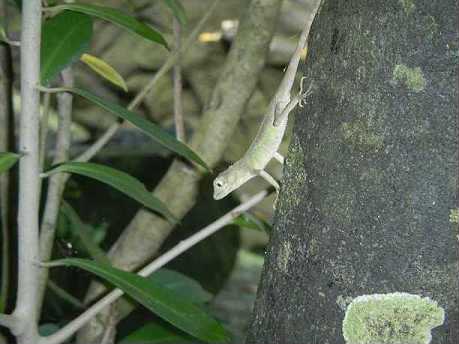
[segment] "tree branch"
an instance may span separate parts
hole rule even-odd
[[[41,0],[29,0],[22,3],[21,61],[21,91],[22,111],[19,132],[20,137],[19,150],[24,156],[20,159],[19,168],[19,194],[18,217],[18,283],[16,305],[13,315],[22,321],[24,325],[17,337],[17,343],[22,344],[35,343],[38,335],[37,326],[38,314],[34,306],[37,300],[38,280],[39,268],[35,265],[39,258],[39,251],[38,247],[39,237],[39,185],[40,181],[39,150],[39,119],[40,95],[35,86],[39,83],[40,65],[41,21]]]
[[[238,33],[229,53],[227,60],[199,126],[191,141],[191,145],[200,156],[212,167],[219,162],[236,126],[255,87],[260,73],[263,67],[280,9],[281,0],[253,0],[245,3]],[[110,250],[109,257],[114,266],[131,271],[143,265],[156,253],[173,229],[168,222],[148,211],[140,210]],[[175,161],[155,190],[155,195],[172,209],[178,218],[182,218],[194,205],[202,173],[179,161]],[[96,342],[105,330],[95,322],[78,333],[78,342],[82,344]],[[87,293],[86,301],[90,302],[100,296],[106,290],[101,284],[94,282]]]
[[[180,53],[181,37],[181,28],[180,24],[174,16],[173,20],[173,24],[174,36],[176,44],[175,48],[178,52],[179,55],[173,69],[173,88],[174,92],[173,96],[174,104],[174,119],[176,135],[177,139],[183,142],[187,141],[186,140],[183,113],[182,94],[183,88]]]
[[[64,174],[56,174],[49,177],[48,191],[41,225],[40,238],[40,257],[41,261],[46,261],[50,259],[53,246],[58,215],[66,180],[68,179],[68,175]],[[67,92],[57,94],[59,122],[56,141],[56,153],[52,164],[57,164],[68,160],[68,154],[71,142],[71,119],[73,95]],[[49,272],[45,269],[40,272],[40,282],[38,287],[37,302],[36,301],[37,312],[40,313],[42,306]],[[61,73],[64,87],[72,87],[74,82],[73,72],[69,67]]]
[[[260,202],[268,195],[268,191],[264,190],[253,196],[249,200],[235,208],[209,225],[205,227],[187,239],[182,241],[167,252],[149,264],[137,273],[145,277],[150,275],[181,254],[227,225],[231,223],[236,217],[250,209]],[[38,344],[59,344],[65,341],[103,309],[114,302],[124,294],[120,289],[115,289],[90,307],[86,311],[55,333],[47,337],[40,338]]]

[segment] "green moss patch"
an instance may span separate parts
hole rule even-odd
[[[383,137],[374,133],[367,123],[366,119],[362,118],[357,118],[350,122],[343,123],[341,126],[342,131],[345,141],[349,143],[355,148],[364,151],[373,150],[377,151],[383,147]]]
[[[431,329],[443,324],[445,315],[443,308],[429,298],[410,294],[409,293],[398,293],[365,295],[355,298],[347,308],[343,324],[343,334],[347,344],[428,344],[431,340]]]
[[[400,0],[400,2],[402,5],[404,10],[407,15],[411,14],[414,10],[416,6],[415,5],[415,0]]]
[[[426,81],[423,73],[420,67],[412,68],[408,67],[403,64],[397,64],[394,69],[393,74],[393,78],[395,81],[403,83],[408,89],[414,92],[420,92],[425,89],[426,85]]]

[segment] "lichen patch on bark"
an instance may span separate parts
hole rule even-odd
[[[450,209],[449,221],[452,223],[459,223],[459,209],[457,208],[453,209]]]
[[[346,122],[341,125],[342,132],[346,141],[354,147],[365,151],[370,149],[377,151],[383,147],[383,137],[373,132],[365,119],[365,117],[361,117],[350,122]]]
[[[364,295],[354,299],[347,309],[343,323],[343,335],[347,344],[371,344],[375,343],[382,344],[429,344],[432,338],[430,330],[443,324],[445,317],[445,312],[436,302],[427,297],[422,298],[418,295],[396,292],[397,293]]]
[[[407,15],[411,14],[415,9],[416,8],[415,4],[415,0],[400,0],[400,2],[402,5],[404,10]]]
[[[417,93],[423,91],[426,86],[426,81],[423,73],[420,67],[411,68],[403,64],[397,64],[393,71],[393,77],[394,81],[399,82],[403,84],[410,90]]]
[[[292,252],[291,244],[289,241],[285,241],[287,242],[284,242],[280,250],[279,254],[277,258],[278,266],[279,269],[285,273],[288,272],[288,266],[289,258]]]

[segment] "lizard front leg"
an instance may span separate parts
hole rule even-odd
[[[288,97],[288,101],[284,99],[283,101],[276,99],[276,102],[274,110],[274,116],[273,123],[281,122],[277,120],[277,119],[281,117],[285,110],[291,102],[290,97]],[[278,124],[274,124],[274,126],[278,126]]]
[[[273,125],[276,127],[287,117],[288,117],[289,113],[295,108],[299,101],[299,96],[297,95],[285,106],[283,110],[279,112],[276,110],[274,117]]]
[[[300,108],[304,106],[304,102],[307,96],[311,93],[313,84],[312,81],[309,87],[304,93],[303,88],[303,83],[306,78],[302,76],[300,83],[300,90],[298,94],[291,99],[289,103],[284,107],[282,111],[278,111],[277,104],[276,107],[276,111],[275,111],[273,124],[276,128],[284,120],[295,107],[299,104]]]
[[[278,194],[280,190],[280,186],[279,184],[270,174],[263,170],[259,170],[261,171],[258,171],[259,176],[263,178],[264,179],[275,188],[277,194]]]
[[[273,158],[281,164],[283,165],[285,160],[285,159],[279,152],[275,152]]]
[[[270,174],[263,170],[259,170],[261,171],[258,171],[259,176],[266,180],[266,181],[274,187],[276,192],[276,196],[274,202],[273,207],[276,208],[277,201],[279,194],[280,190],[280,186],[279,184]]]

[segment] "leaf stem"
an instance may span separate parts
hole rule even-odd
[[[51,88],[38,84],[34,87],[39,91],[45,93],[55,93],[68,92],[72,91],[68,88],[64,87]]]

